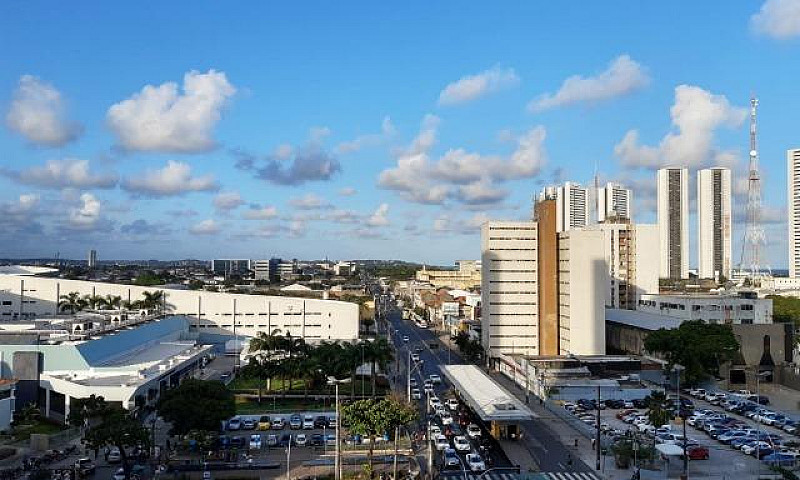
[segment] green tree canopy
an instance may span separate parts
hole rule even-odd
[[[670,370],[676,363],[685,367],[684,376],[687,385],[695,385],[710,375],[718,374],[720,365],[733,359],[740,346],[734,335],[730,326],[719,324],[707,324],[701,321],[686,321],[681,324],[679,328],[667,330],[662,328],[649,334],[645,340],[645,349],[649,352],[662,355],[669,364]]]
[[[773,304],[773,321],[783,323],[793,323],[797,326],[800,326],[800,298],[776,295],[769,295],[765,297],[772,300]]]
[[[157,405],[157,410],[165,420],[172,423],[172,432],[179,435],[183,435],[193,430],[212,431],[218,431],[222,421],[232,417],[235,413],[235,399],[233,393],[227,389],[223,383],[218,381],[207,381],[192,379],[187,379],[176,388],[166,391],[162,396]]]
[[[368,464],[371,472],[372,466],[373,449],[376,437],[391,433],[396,427],[407,425],[416,418],[417,410],[411,405],[394,396],[381,399],[366,399],[353,402],[341,408],[343,423],[349,425],[348,429],[351,434],[361,435],[370,439],[369,445]]]

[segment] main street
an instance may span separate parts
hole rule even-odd
[[[423,347],[419,357],[424,362],[421,373],[422,378],[434,373],[441,375],[440,365],[465,363],[458,353],[449,349],[448,342],[442,343],[433,330],[420,328],[409,321],[402,319],[401,311],[392,305],[386,312],[386,318],[391,326],[389,335],[397,350],[397,373],[399,381],[395,384],[404,395],[407,375],[406,368],[408,348]],[[580,460],[573,448],[563,445],[540,417],[530,421],[522,422],[521,427],[524,433],[522,443],[535,459],[541,471],[550,472],[594,472],[594,470]],[[540,415],[552,417],[551,413],[532,405],[535,412]],[[449,387],[439,385],[437,395],[441,396]],[[581,447],[588,448],[588,441],[583,438]],[[402,340],[405,335],[410,339],[407,343]],[[520,396],[520,392],[512,389],[511,392]],[[432,344],[438,344],[440,348],[431,348]],[[524,401],[524,392],[521,396]]]

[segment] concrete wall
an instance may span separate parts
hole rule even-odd
[[[260,332],[271,332],[277,329],[296,337],[303,337],[310,342],[325,340],[354,340],[358,338],[359,324],[358,305],[340,301],[209,292],[201,291],[164,289],[105,283],[37,277],[5,276],[0,275],[0,321],[17,321],[21,318],[38,318],[56,315],[59,296],[75,291],[82,295],[119,295],[125,300],[140,300],[144,291],[163,290],[169,310],[173,313],[184,315],[192,319],[192,328],[202,333],[209,333],[245,336],[253,336]]]
[[[557,355],[559,351],[559,286],[556,280],[558,275],[558,237],[556,221],[556,200],[545,200],[537,203],[535,208],[538,227],[538,253],[539,319],[539,355]]]

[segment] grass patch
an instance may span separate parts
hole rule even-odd
[[[306,393],[306,384],[301,380],[286,381],[279,379],[274,379],[271,384],[271,390],[266,390],[267,382],[258,379],[237,377],[228,384],[228,388],[235,393],[245,393],[258,394],[260,383],[262,388],[261,391],[263,395],[280,394],[285,393],[298,394],[302,394]],[[371,380],[357,378],[354,384],[342,384],[339,389],[341,395],[351,395],[351,390],[359,396],[362,392],[366,395],[371,395],[372,390]],[[307,391],[309,395],[331,395],[335,392],[332,387],[325,385],[320,385],[313,389],[310,385]],[[377,394],[381,396],[388,392],[388,386],[384,380],[379,380],[377,384]],[[288,386],[288,390],[283,389]]]
[[[39,434],[52,435],[68,429],[65,425],[41,419],[31,423],[18,425],[14,428],[11,437],[13,441],[28,440],[32,434]]]
[[[317,401],[313,399],[273,399],[263,399],[259,405],[258,400],[236,396],[236,413],[240,415],[247,414],[276,413],[294,413],[300,411],[332,411],[335,407],[329,402]]]

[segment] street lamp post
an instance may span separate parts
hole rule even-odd
[[[332,376],[329,376],[327,384],[335,386],[335,414],[336,418],[335,437],[335,480],[341,480],[340,442],[340,428],[341,420],[339,410],[339,384],[348,383],[350,379],[339,380]]]

